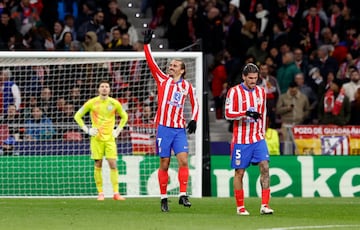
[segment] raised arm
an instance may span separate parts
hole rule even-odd
[[[152,74],[152,75],[156,81],[160,83],[168,78],[168,76],[164,73],[161,70],[158,66],[151,54],[151,50],[150,43],[152,39],[153,31],[151,30],[146,30],[144,36],[144,49],[146,60]]]

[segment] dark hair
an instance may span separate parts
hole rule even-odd
[[[105,83],[109,84],[110,88],[111,86],[110,81],[103,79],[105,80],[101,80],[98,84],[98,86],[99,88],[101,84]]]
[[[351,68],[351,71],[357,71],[357,69],[358,71],[357,66],[352,64],[353,65],[351,65],[347,68],[350,70]]]
[[[64,17],[64,21],[65,21],[69,19],[75,19],[73,15],[72,14],[68,14]]]
[[[344,82],[340,79],[336,78],[331,82],[335,84],[339,87],[339,91],[340,90]]]
[[[250,73],[259,73],[259,69],[258,66],[252,63],[250,63],[246,64],[243,68],[242,73],[245,77],[246,76]]]
[[[10,18],[11,16],[11,11],[8,9],[6,8],[5,7],[0,15],[3,14],[5,14],[9,16]]]
[[[297,83],[294,81],[293,81],[289,83],[289,88],[293,88],[298,87]]]

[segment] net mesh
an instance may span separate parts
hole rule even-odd
[[[155,154],[155,129],[153,121],[157,106],[157,89],[142,53],[127,53],[117,54],[113,53],[81,55],[58,53],[46,54],[39,52],[15,56],[11,53],[1,54],[0,61],[1,100],[0,113],[3,119],[0,125],[0,171],[0,196],[92,196],[97,194],[93,178],[93,162],[90,158],[89,137],[80,130],[73,118],[76,111],[89,99],[97,95],[98,82],[105,79],[111,82],[111,96],[119,100],[130,117],[127,125],[117,140],[119,158],[118,163],[120,187],[120,193],[129,196],[150,196],[159,194],[157,178],[158,158]],[[194,182],[201,186],[195,177],[202,173],[197,163],[202,157],[195,154],[195,135],[189,138],[190,172],[190,183],[188,191],[190,195],[194,193]],[[181,56],[186,65],[187,78],[196,88],[196,79],[202,76],[196,76],[197,61],[198,57],[190,54]],[[177,171],[177,161],[173,159],[169,171],[170,181],[168,189],[170,195],[178,194]],[[110,171],[105,160],[103,169],[104,195],[113,195],[110,180]],[[173,58],[178,58],[174,52],[155,57],[156,62],[165,72],[169,61]],[[190,104],[186,104],[185,115],[189,120],[191,113]],[[90,127],[90,119],[87,114],[83,119]]]

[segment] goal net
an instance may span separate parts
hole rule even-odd
[[[90,158],[89,137],[83,133],[74,121],[74,114],[86,100],[98,95],[97,91],[98,81],[105,79],[111,82],[111,96],[119,100],[128,113],[129,121],[117,140],[118,152],[119,185],[120,193],[128,197],[151,196],[159,196],[157,173],[159,158],[155,153],[155,128],[153,121],[157,106],[157,90],[155,81],[151,75],[142,52],[0,52],[0,113],[2,118],[0,125],[0,197],[89,197],[97,195],[93,174],[94,163]],[[202,56],[200,52],[152,52],[155,60],[165,73],[169,61],[174,58],[182,58],[186,65],[186,77],[194,85],[200,106],[202,106]],[[200,122],[195,135],[189,135],[189,165],[190,173],[188,190],[189,196],[202,197],[202,128]],[[177,176],[177,159],[173,156],[170,164],[168,194],[173,196],[178,195],[179,187]],[[112,196],[112,187],[110,181],[110,170],[106,161],[103,161],[103,179],[105,196]],[[188,122],[190,118],[191,107],[188,101],[184,111]],[[87,114],[83,119],[90,127],[90,119]],[[198,120],[202,119],[201,112]]]

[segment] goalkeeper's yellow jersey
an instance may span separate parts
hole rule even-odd
[[[83,127],[85,124],[82,117],[89,112],[90,112],[91,123],[93,128],[98,128],[98,133],[95,138],[101,141],[105,141],[114,140],[112,133],[115,127],[116,113],[120,116],[121,119],[118,127],[123,128],[126,124],[128,119],[128,115],[126,111],[122,107],[121,103],[117,100],[113,98],[109,97],[105,100],[98,96],[88,100],[76,113],[74,117],[75,120],[80,127]]]

